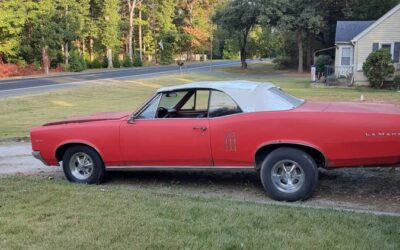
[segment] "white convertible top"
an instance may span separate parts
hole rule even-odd
[[[195,82],[187,84],[165,87],[159,89],[156,93],[193,89],[212,89],[221,91],[229,95],[239,106],[244,112],[267,111],[287,110],[292,109],[303,103],[303,101],[287,94],[279,89],[273,83],[258,82],[239,80],[235,80],[233,81],[213,81]]]

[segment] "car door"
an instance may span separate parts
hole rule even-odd
[[[166,95],[160,95],[153,98],[148,106],[133,122],[125,122],[121,125],[120,132],[120,145],[123,158],[126,166],[212,166],[211,150],[210,145],[209,122],[207,117],[197,118],[186,117],[182,118],[155,118],[158,109],[162,102],[175,104],[173,100],[161,100]]]
[[[227,94],[220,91],[212,91],[210,99],[209,108],[211,143],[213,161],[216,167],[224,167],[228,166],[233,167],[245,167],[252,166],[252,160],[254,159],[248,157],[252,152],[248,153],[253,149],[247,145],[248,137],[249,134],[254,132],[253,128],[250,128],[247,121],[240,114],[242,111],[235,101]]]

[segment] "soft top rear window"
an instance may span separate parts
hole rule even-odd
[[[270,88],[269,91],[276,95],[292,106],[294,108],[295,108],[304,103],[304,100],[297,98],[288,94],[282,90],[276,87],[272,87],[274,88]]]

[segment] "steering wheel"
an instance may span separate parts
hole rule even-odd
[[[160,118],[166,118],[168,115],[169,114],[168,109],[167,109],[163,107],[159,107],[157,113],[157,117]]]

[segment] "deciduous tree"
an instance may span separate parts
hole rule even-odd
[[[17,57],[20,44],[20,35],[22,30],[25,23],[25,4],[21,5],[20,2],[12,0],[2,0],[0,3],[0,8],[1,12],[0,17],[0,63],[3,63],[4,59],[10,57]]]
[[[113,49],[119,48],[120,43],[119,36],[119,23],[120,19],[119,12],[119,0],[103,0],[102,6],[103,8],[102,13],[101,44],[105,47],[106,51],[106,55],[108,64],[107,68],[113,68]]]
[[[227,2],[221,9],[217,10],[212,20],[223,29],[225,29],[230,32],[231,35],[236,37],[238,40],[240,51],[241,69],[247,69],[246,56],[247,58],[246,48],[247,46],[248,36],[252,28],[257,24],[260,11],[260,6],[258,5],[258,1],[240,0],[235,0]]]

